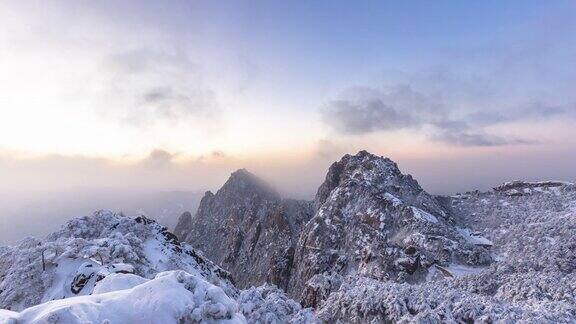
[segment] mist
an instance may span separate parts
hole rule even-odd
[[[4,155],[0,161],[0,176],[3,180],[0,184],[0,244],[11,244],[27,236],[43,236],[61,226],[65,220],[90,214],[99,209],[106,209],[125,213],[133,216],[143,214],[170,228],[174,226],[179,215],[186,210],[194,213],[205,191],[217,191],[232,172],[240,168],[245,168],[272,184],[283,196],[300,199],[313,199],[317,188],[321,184],[330,165],[346,153],[353,154],[364,147],[324,141],[318,143],[317,150],[306,156],[278,156],[254,158],[234,158],[221,152],[202,157],[188,158],[157,149],[141,160],[120,162],[101,158],[54,156],[27,158]],[[487,190],[506,181],[517,180],[575,180],[573,167],[576,163],[576,149],[566,150],[563,145],[540,147],[532,145],[521,148],[505,148],[499,147],[471,148],[465,151],[448,149],[428,155],[415,155],[399,152],[389,152],[385,149],[376,147],[369,150],[376,154],[389,157],[397,162],[402,172],[412,174],[427,191],[434,194],[446,195],[473,190]]]

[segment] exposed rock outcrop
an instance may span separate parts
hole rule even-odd
[[[458,232],[455,222],[434,197],[425,192],[411,176],[402,174],[393,161],[362,151],[355,155],[347,155],[330,167],[324,183],[320,186],[315,201],[317,212],[303,229],[295,251],[294,265],[288,291],[293,296],[301,296],[306,305],[314,306],[318,300],[313,291],[322,291],[323,295],[332,288],[320,287],[318,283],[325,282],[333,286],[335,275],[357,274],[381,280],[392,280],[400,282],[422,282],[428,273],[428,268],[434,264],[445,265],[456,263],[471,265],[488,264],[491,260],[487,248],[472,244]],[[329,279],[321,279],[317,276],[323,276]]]
[[[176,235],[177,236],[179,240],[183,240],[183,238],[187,235],[190,230],[192,223],[192,216],[190,212],[186,211],[179,218],[176,226],[174,230],[174,235]]]
[[[313,207],[311,202],[286,199],[282,199],[271,187],[249,172],[243,169],[235,172],[215,195],[208,191],[201,202],[196,216],[192,219],[187,235],[180,235],[183,239],[204,252],[206,256],[226,269],[235,273],[234,279],[238,286],[242,288],[269,282],[286,290],[292,266],[295,247],[302,226],[312,217]],[[186,223],[184,218],[182,224]]]
[[[411,176],[402,174],[393,161],[362,151],[355,155],[347,155],[330,167],[323,184],[319,188],[314,202],[283,199],[269,186],[246,170],[237,170],[216,194],[208,193],[203,198],[196,217],[182,216],[176,232],[182,239],[205,252],[206,256],[233,274],[239,288],[266,282],[278,285],[294,296],[302,299],[307,306],[315,306],[337,288],[344,277],[353,273],[377,279],[412,283],[423,281],[432,265],[447,266],[451,264],[484,265],[491,261],[487,245],[474,244],[471,239],[482,240],[460,228],[445,207],[434,197],[425,192]]]

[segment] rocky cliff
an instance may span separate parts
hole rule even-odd
[[[338,286],[342,277],[353,273],[377,279],[411,283],[423,281],[429,273],[429,267],[436,266],[446,269],[452,265],[484,265],[490,263],[489,244],[475,244],[484,242],[480,237],[475,243],[469,234],[434,197],[425,192],[411,176],[402,174],[393,161],[362,151],[355,155],[347,155],[331,166],[313,202],[283,199],[266,184],[246,170],[236,171],[216,194],[208,192],[202,200],[196,216],[192,218],[187,214],[182,215],[176,231],[180,238],[204,252],[207,257],[234,274],[235,281],[241,288],[266,282],[276,284],[293,296],[303,300],[304,304],[314,306]]]
[[[288,291],[292,295],[302,297],[305,304],[313,306],[338,285],[340,278],[350,274],[357,274],[375,279],[414,283],[424,281],[432,266],[446,268],[454,264],[470,265],[485,265],[491,262],[488,245],[474,244],[464,229],[460,229],[456,221],[435,198],[423,190],[411,176],[402,174],[393,161],[362,151],[355,155],[347,155],[330,167],[325,181],[319,188],[315,201],[317,212],[303,229],[298,242],[294,259],[294,265]]]
[[[197,214],[190,221],[187,215],[182,216],[177,227],[177,233],[185,241],[204,252],[206,256],[223,267],[235,273],[234,280],[240,288],[270,282],[286,290],[292,267],[295,248],[302,226],[312,217],[313,209],[311,202],[286,199],[282,199],[271,187],[249,172],[243,169],[235,172],[216,194],[207,192],[200,204]]]

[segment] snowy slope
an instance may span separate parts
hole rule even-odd
[[[192,275],[182,271],[159,272],[153,279],[130,288],[122,289],[125,285],[124,281],[130,279],[117,280],[119,290],[114,289],[110,292],[51,301],[26,309],[19,313],[4,313],[4,321],[16,323],[166,323],[197,323],[203,321],[208,322],[231,323],[246,323],[245,317],[239,312],[238,304],[220,288],[209,283],[197,275]]]
[[[144,278],[153,278],[159,272],[178,269],[186,271],[222,288],[231,296],[236,296],[238,292],[231,282],[231,276],[186,244],[181,243],[163,227],[152,221],[142,217],[134,219],[106,211],[99,211],[93,215],[71,220],[58,231],[51,234],[44,240],[40,240],[29,238],[22,241],[18,246],[0,248],[0,307],[15,310],[20,310],[46,301],[91,294],[96,284],[110,274],[119,273],[132,273]]]
[[[315,321],[313,313],[288,297],[280,290],[271,286],[253,287],[240,293],[233,285],[230,274],[215,265],[188,245],[180,242],[167,230],[153,221],[143,217],[132,218],[105,211],[99,211],[90,216],[71,220],[58,231],[51,234],[44,240],[28,238],[13,247],[0,247],[0,304],[0,323],[197,323],[201,322],[236,323],[309,323]]]
[[[317,317],[327,322],[339,321],[350,322],[415,322],[438,323],[444,322],[567,323],[576,323],[576,186],[570,183],[554,181],[536,182],[515,181],[500,186],[489,192],[471,192],[453,196],[448,199],[449,213],[470,228],[458,228],[459,233],[471,243],[491,247],[495,262],[486,267],[465,267],[455,264],[445,266],[435,265],[435,270],[429,273],[427,282],[415,285],[400,284],[389,281],[378,281],[359,276],[346,277],[339,290],[333,293],[317,310]]]

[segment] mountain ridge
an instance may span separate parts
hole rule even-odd
[[[146,217],[132,218],[104,211],[73,220],[43,240],[25,239],[16,247],[0,247],[0,306],[9,310],[0,310],[0,322],[40,323],[50,320],[78,323],[87,321],[135,322],[142,313],[151,321],[190,323],[202,321],[242,323],[411,322],[516,322],[573,323],[576,319],[576,185],[555,181],[505,183],[487,192],[474,191],[450,196],[430,196],[410,175],[402,174],[397,164],[389,159],[361,151],[354,155],[345,155],[331,166],[313,201],[286,200],[248,170],[238,170],[215,194],[207,191],[196,214],[183,213],[174,234]]]

